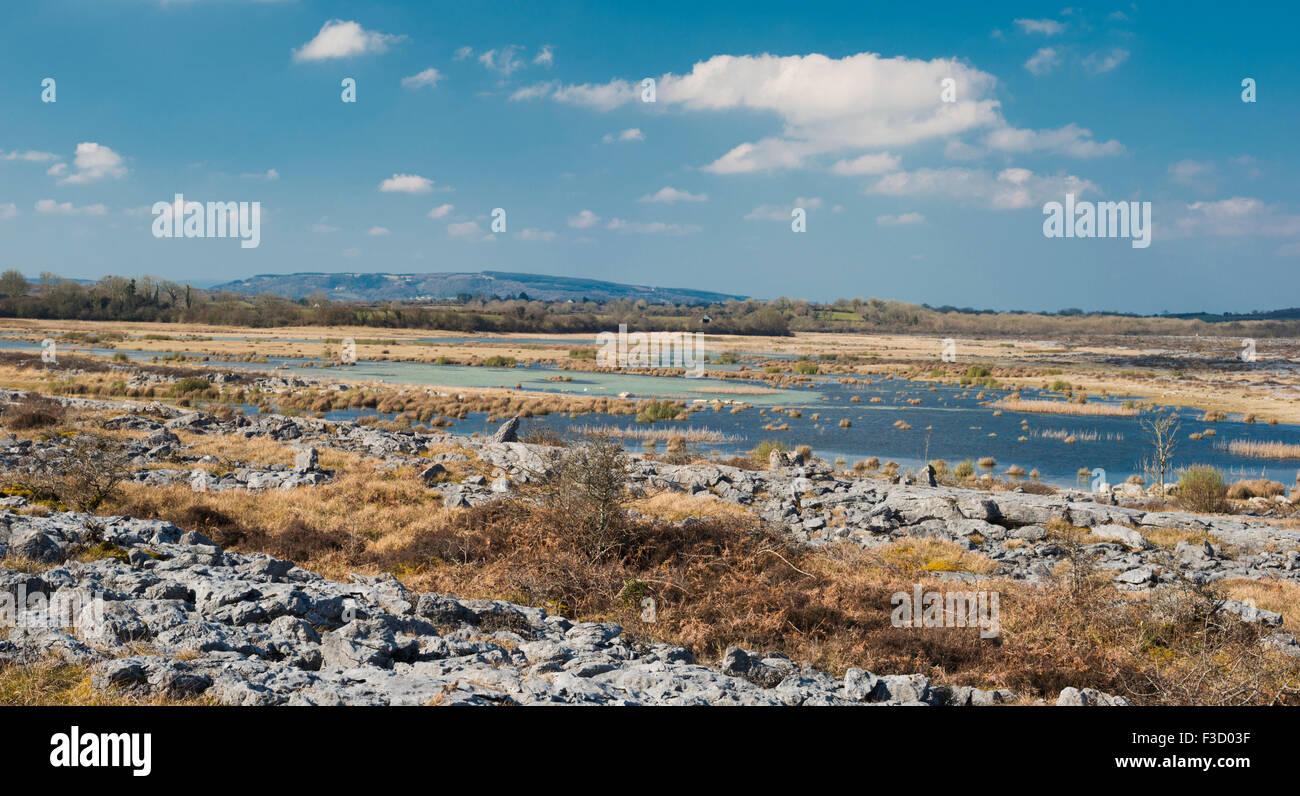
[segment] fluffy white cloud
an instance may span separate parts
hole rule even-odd
[[[990,97],[996,79],[955,59],[924,60],[865,53],[836,58],[814,53],[807,55],[714,56],[693,66],[687,75],[666,74],[657,80],[657,103],[693,111],[746,110],[773,113],[783,121],[782,134],[737,145],[704,168],[710,172],[727,174],[804,166],[809,158],[830,153],[850,153],[908,145],[999,124],[998,101]],[[562,86],[520,97],[549,96],[556,101],[605,110],[640,100],[639,86],[622,79],[606,83]],[[944,79],[953,78],[958,86],[958,102],[938,102]]]
[[[805,210],[818,210],[824,205],[820,197],[797,197],[791,205],[774,205],[766,204],[758,206],[752,211],[744,216],[744,220],[753,221],[790,221],[792,217],[792,211],[796,208],[801,208]]]
[[[1128,50],[1120,48],[1115,48],[1106,53],[1094,52],[1084,59],[1084,66],[1095,74],[1099,74],[1111,71],[1124,63],[1128,58],[1130,54]]]
[[[58,159],[59,156],[53,153],[33,150],[22,151],[22,152],[16,150],[8,153],[0,153],[0,160],[16,160],[30,162],[46,162]]]
[[[575,216],[569,218],[567,223],[571,227],[577,229],[586,229],[594,226],[600,221],[600,217],[591,211],[584,209]]]
[[[1024,63],[1024,67],[1033,74],[1040,75],[1049,73],[1061,63],[1061,56],[1055,48],[1049,47],[1043,47],[1038,50]]]
[[[565,103],[590,107],[599,110],[606,111],[639,98],[639,90],[626,80],[615,80],[605,84],[586,84],[555,87],[551,94],[554,100]],[[536,98],[533,96],[520,96],[518,91],[515,98],[524,99]],[[544,96],[547,92],[543,91],[540,96]]]
[[[427,193],[432,191],[433,181],[420,175],[395,174],[393,176],[382,181],[378,190],[384,192],[399,192],[416,194],[421,193]]]
[[[1064,25],[1057,21],[1049,19],[1015,19],[1015,24],[1025,33],[1033,33],[1046,35],[1050,36],[1062,33],[1064,29]]]
[[[381,226],[374,226],[368,230],[368,234],[372,236],[386,236],[392,233],[388,228]]]
[[[679,235],[699,232],[701,228],[695,225],[680,225],[675,223],[653,222],[633,222],[622,219],[613,218],[606,225],[606,229],[624,233],[647,234],[658,234]]]
[[[552,66],[554,62],[554,57],[552,45],[545,45],[539,51],[533,60],[533,64],[548,67]]]
[[[892,196],[943,196],[965,201],[985,202],[992,209],[1013,209],[1029,207],[1053,199],[1059,200],[1067,193],[1080,195],[1087,191],[1096,191],[1096,186],[1089,181],[1071,175],[1059,176],[1041,176],[1022,168],[1005,169],[995,175],[983,170],[960,168],[920,169],[910,172],[898,172],[881,177],[876,183],[866,188],[865,193]]]
[[[335,58],[343,58],[373,53],[381,53],[386,51],[390,45],[405,39],[405,36],[385,34],[366,30],[357,22],[334,19],[326,22],[315,37],[301,47],[293,51],[293,60],[299,62],[317,61]]]
[[[102,204],[95,204],[81,207],[77,207],[69,202],[59,203],[52,199],[44,199],[36,202],[34,208],[37,213],[53,215],[84,215],[101,216],[106,214],[107,208]]]
[[[447,225],[447,232],[451,237],[472,242],[482,242],[495,240],[495,236],[490,234],[485,235],[482,229],[478,223],[473,221],[452,223]]]
[[[1234,197],[1215,201],[1199,201],[1186,205],[1187,214],[1176,222],[1177,229],[1183,234],[1233,237],[1252,236],[1287,237],[1300,236],[1300,215],[1288,213],[1257,198],[1245,197]]]
[[[879,226],[888,227],[895,227],[919,224],[924,222],[925,218],[922,214],[913,212],[894,215],[888,214],[878,216],[876,220]]]
[[[1092,140],[1092,131],[1073,124],[1069,124],[1059,129],[1036,131],[1006,127],[991,132],[986,139],[986,146],[992,150],[1011,153],[1045,151],[1082,158],[1100,157],[1122,154],[1125,150],[1122,144],[1115,140],[1100,142]]]
[[[607,133],[602,137],[602,141],[606,143],[618,142],[641,141],[645,140],[642,131],[638,128],[629,128],[617,133]]]
[[[414,89],[427,86],[428,87],[435,87],[439,81],[443,77],[439,71],[435,68],[430,67],[414,75],[402,78],[401,85],[403,88]]]
[[[707,194],[693,194],[687,191],[677,189],[666,186],[655,193],[640,197],[637,201],[670,204],[678,202],[702,202],[708,199]]]
[[[900,164],[900,159],[896,156],[886,153],[870,153],[851,160],[840,160],[831,167],[831,171],[836,174],[849,176],[870,175],[881,174],[897,170]]]
[[[523,66],[523,62],[516,56],[521,49],[516,45],[510,45],[499,49],[491,49],[481,54],[478,58],[479,62],[486,68],[499,74],[503,77],[507,77],[513,72]]]
[[[443,204],[431,209],[427,215],[428,218],[433,219],[440,219],[448,215],[455,207],[451,204]]]
[[[120,178],[127,174],[127,169],[123,164],[123,158],[110,148],[93,142],[82,142],[77,145],[74,158],[75,171],[59,180],[60,184],[83,184],[106,178]],[[52,167],[51,174],[62,174],[66,169],[54,172]]]

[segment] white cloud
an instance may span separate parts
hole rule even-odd
[[[447,231],[450,236],[454,238],[476,242],[482,242],[494,240],[494,236],[490,234],[485,235],[482,229],[477,222],[471,221],[452,223],[447,225]]]
[[[414,75],[402,78],[401,84],[402,88],[415,89],[426,86],[431,88],[436,86],[443,76],[436,68],[430,67]]]
[[[106,178],[120,178],[128,173],[120,155],[108,147],[92,142],[82,142],[77,145],[74,158],[75,172],[58,181],[62,184],[84,184]],[[60,175],[65,170],[59,170]]]
[[[699,232],[701,228],[695,225],[680,225],[675,223],[653,222],[631,222],[623,219],[613,218],[605,225],[606,229],[622,233],[679,235]]]
[[[426,217],[433,219],[440,219],[448,215],[455,207],[451,204],[442,204],[430,210]]]
[[[870,153],[851,160],[840,160],[831,167],[831,171],[836,174],[848,176],[870,175],[886,173],[898,169],[900,162],[899,157],[886,153]]]
[[[1185,159],[1169,165],[1167,172],[1173,182],[1187,186],[1203,189],[1211,189],[1217,181],[1216,176],[1216,169],[1213,163],[1208,161],[1198,161],[1190,159]]]
[[[455,51],[453,57],[455,61],[462,61],[472,56],[473,52],[472,48],[468,46],[462,46]]]
[[[1025,33],[1041,34],[1050,36],[1062,33],[1064,29],[1064,25],[1057,21],[1049,19],[1017,19],[1013,21]]]
[[[335,58],[346,58],[365,54],[386,52],[390,44],[396,43],[406,38],[405,36],[384,34],[363,29],[357,22],[334,19],[326,22],[315,37],[298,49],[293,51],[293,60],[298,62],[317,61]]]
[[[640,93],[632,84],[624,80],[616,80],[606,84],[588,84],[561,86],[555,88],[551,95],[554,100],[565,103],[590,107],[598,110],[607,111],[638,98]],[[534,97],[520,97],[527,100]]]
[[[386,236],[392,233],[389,229],[382,226],[374,226],[368,230],[368,234],[372,236]]]
[[[6,203],[4,204],[0,204],[0,220],[6,220],[11,219],[19,215],[19,211],[14,203]]]
[[[985,140],[986,146],[992,150],[1011,153],[1046,151],[1084,158],[1118,155],[1126,150],[1116,139],[1103,142],[1092,141],[1092,132],[1072,123],[1058,129],[1037,131],[1006,127],[991,132]]]
[[[60,162],[50,166],[46,171],[47,176],[53,176],[58,177],[64,175],[68,169],[68,164],[64,162]]]
[[[519,88],[512,93],[510,97],[511,101],[525,101],[543,98],[553,91],[555,84],[552,82],[545,82]]]
[[[1061,64],[1061,56],[1055,48],[1049,47],[1043,47],[1038,50],[1024,63],[1024,67],[1033,74],[1040,75],[1049,73]]]
[[[644,141],[644,136],[642,132],[639,128],[629,128],[617,133],[607,133],[602,138],[603,143],[638,141]]]
[[[486,68],[499,74],[503,77],[507,77],[512,73],[523,66],[523,62],[516,56],[521,49],[518,45],[509,45],[500,49],[491,49],[481,54],[478,58],[479,62]]]
[[[548,242],[554,240],[557,236],[555,232],[547,230],[546,231],[535,228],[525,228],[515,236],[519,239],[526,241],[539,241]]]
[[[101,216],[106,214],[107,208],[102,204],[97,204],[80,207],[75,206],[69,202],[59,203],[52,199],[44,199],[36,202],[34,208],[37,213],[43,214],[66,215],[84,215]]]
[[[554,57],[552,45],[544,45],[539,51],[533,60],[533,64],[548,67],[552,66],[554,62]]]
[[[884,227],[895,227],[919,224],[925,222],[925,216],[919,213],[912,212],[895,215],[887,214],[878,216],[876,220],[878,225]]]
[[[16,160],[30,162],[46,162],[58,159],[59,156],[53,153],[33,150],[22,151],[22,152],[16,150],[8,153],[0,153],[0,160]]]
[[[327,223],[327,217],[323,217],[315,223],[311,225],[309,229],[314,232],[321,233],[330,233],[338,231],[339,227]]]
[[[869,194],[896,196],[943,196],[965,201],[985,202],[992,209],[1013,209],[1029,207],[1051,199],[1059,199],[1067,193],[1080,195],[1087,191],[1097,191],[1096,186],[1089,181],[1071,175],[1059,176],[1041,176],[1022,168],[1008,168],[994,175],[986,171],[954,167],[942,169],[920,169],[910,172],[898,172],[881,177],[876,183],[864,191]]]
[[[575,216],[569,218],[567,223],[571,227],[577,229],[586,229],[594,226],[600,221],[600,217],[591,211],[584,209]]]
[[[383,180],[380,185],[379,190],[383,192],[427,193],[432,191],[433,181],[420,175],[395,174],[390,178]]]
[[[687,191],[675,189],[668,185],[654,193],[640,197],[637,201],[670,204],[678,202],[702,202],[708,199],[707,194],[693,194]]]
[[[816,210],[822,208],[823,202],[819,197],[797,197],[791,205],[774,205],[766,204],[758,206],[752,211],[744,216],[744,220],[753,221],[789,221],[792,217],[792,211],[796,208],[801,208],[805,210]]]
[[[239,175],[243,178],[248,179],[253,179],[269,181],[274,181],[278,180],[280,176],[278,171],[276,169],[272,168],[263,173],[247,173]]]
[[[1199,201],[1186,205],[1187,215],[1177,221],[1177,229],[1183,234],[1234,237],[1254,236],[1289,237],[1300,236],[1300,215],[1288,213],[1257,198],[1245,197],[1233,197],[1228,199],[1213,201]]]
[[[664,74],[657,82],[657,104],[695,111],[746,110],[775,113],[784,125],[779,135],[737,145],[703,168],[714,173],[729,174],[805,166],[808,158],[831,153],[846,155],[918,143],[1000,123],[999,104],[991,95],[996,82],[992,76],[955,59],[922,60],[863,53],[835,59],[816,53],[802,56],[715,56],[694,65],[689,75]],[[639,100],[639,87],[621,78],[607,83],[561,86],[548,93],[552,100],[606,110]],[[952,77],[961,88],[957,103],[938,102],[942,81]]]
[[[1095,52],[1086,57],[1083,62],[1085,67],[1095,74],[1099,74],[1111,71],[1124,63],[1128,58],[1130,54],[1128,50],[1120,48],[1116,48],[1106,53]]]

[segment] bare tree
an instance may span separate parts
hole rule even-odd
[[[1159,492],[1164,495],[1165,478],[1173,458],[1180,426],[1177,414],[1168,414],[1153,418],[1144,418],[1139,421],[1140,427],[1145,431],[1153,449],[1153,474],[1157,475]]]

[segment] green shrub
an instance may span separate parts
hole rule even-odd
[[[1183,472],[1178,485],[1179,501],[1190,510],[1205,513],[1223,512],[1227,507],[1226,499],[1228,489],[1221,473],[1215,468],[1208,466],[1193,466]]]

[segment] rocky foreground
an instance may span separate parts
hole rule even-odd
[[[393,577],[352,576],[349,583],[332,581],[267,555],[226,552],[204,536],[164,522],[65,513],[46,517],[0,514],[0,556],[15,554],[50,566],[36,575],[0,568],[0,610],[8,599],[31,606],[0,646],[0,665],[54,659],[92,666],[92,686],[174,696],[205,696],[224,704],[574,704],[987,705],[1016,700],[1010,692],[938,685],[922,675],[879,676],[854,668],[839,679],[782,657],[732,648],[712,666],[701,665],[684,648],[630,641],[616,624],[572,622],[532,607],[410,592]],[[997,562],[996,576],[1039,582],[1068,554],[1044,527],[1057,520],[1090,530],[1086,548],[1122,590],[1155,590],[1175,580],[1272,579],[1300,582],[1300,534],[1257,521],[1127,509],[1083,492],[1049,495],[984,491],[841,476],[820,463],[777,461],[769,472],[713,465],[671,465],[633,458],[628,473],[631,490],[703,493],[747,507],[804,544],[856,543],[869,547],[912,536],[954,541]],[[448,505],[477,505],[508,493],[543,470],[548,449],[519,442],[514,421],[490,437],[452,437],[272,415],[227,419],[154,407],[154,412],[116,416],[105,425],[147,432],[132,449],[140,481],[179,482],[201,458],[188,454],[173,431],[263,436],[300,445],[297,467],[229,473],[216,477],[215,488],[306,489],[331,477],[317,466],[316,445],[358,452],[392,466],[417,464]],[[51,454],[59,442],[11,441],[0,441],[0,456],[12,464]],[[476,457],[492,466],[492,476],[449,481],[443,464],[453,458]],[[1215,541],[1158,546],[1143,535],[1171,529],[1201,532]],[[1069,687],[1056,704],[1127,704],[1123,698]],[[1247,621],[1281,625],[1282,616],[1235,602],[1226,607]],[[69,562],[70,555],[91,546],[113,550],[113,556],[91,562]],[[1268,642],[1290,654],[1300,654],[1295,637],[1277,631]],[[463,452],[418,456],[428,445],[458,443]],[[935,572],[934,576],[972,582],[988,576]],[[101,408],[140,408],[67,399]]]
[[[230,705],[622,704],[626,705],[994,705],[1015,699],[1009,691],[943,687],[920,675],[880,677],[856,668],[839,679],[775,655],[761,656],[731,647],[716,667],[700,665],[681,647],[630,642],[617,624],[576,622],[504,601],[471,601],[438,594],[409,592],[395,578],[354,576],[346,583],[332,581],[267,555],[228,553],[197,532],[186,532],[166,522],[66,513],[46,517],[0,516],[0,547],[55,561],[77,546],[106,544],[122,550],[122,557],[58,565],[36,575],[0,569],[0,599],[26,597],[29,606],[0,647],[0,666],[57,660],[91,666],[93,687],[172,697],[205,696]],[[1057,704],[1127,704],[1122,698],[1073,688],[1063,691]]]

